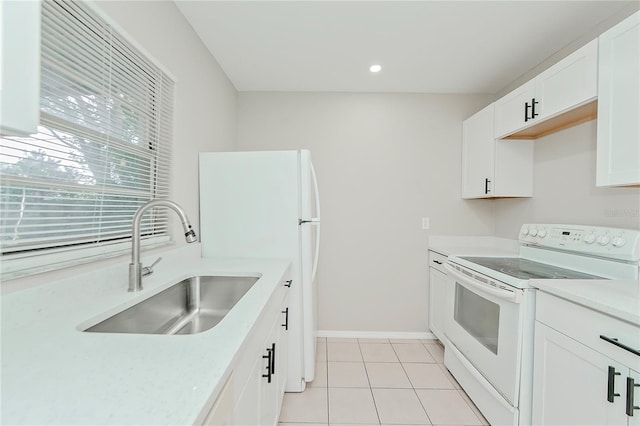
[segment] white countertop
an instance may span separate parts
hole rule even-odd
[[[590,308],[636,325],[640,327],[640,282],[636,280],[532,280],[531,284],[540,290]]]
[[[154,274],[143,281],[144,291],[133,293],[127,292],[127,263],[2,296],[2,376],[1,424],[192,424],[201,420],[211,406],[230,373],[233,360],[289,266],[289,260],[239,259],[200,259],[200,248],[198,244],[163,253],[164,260],[154,268]],[[104,333],[86,333],[82,330],[159,292],[171,285],[193,275],[252,275],[261,277],[221,322],[216,327],[198,334],[177,336]],[[144,265],[155,259],[144,259]]]
[[[429,239],[429,249],[447,256],[453,255],[458,256],[464,255],[473,256],[517,256],[519,252],[519,242],[515,240],[494,237],[460,236],[431,236]]]

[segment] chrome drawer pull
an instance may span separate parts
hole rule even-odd
[[[618,338],[611,338],[607,336],[603,335],[598,336],[607,342],[619,347],[638,356],[640,356],[640,351],[636,349],[630,347],[622,343],[618,342]]]

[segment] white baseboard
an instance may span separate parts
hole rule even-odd
[[[353,331],[331,330],[318,330],[316,335],[319,337],[345,338],[390,339],[412,339],[437,340],[436,336],[432,333],[428,332],[400,332],[378,331]]]

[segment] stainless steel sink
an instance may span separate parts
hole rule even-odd
[[[260,278],[247,276],[196,276],[184,280],[153,296],[89,328],[83,331],[90,332],[156,334],[196,334],[210,329],[219,323],[231,309],[253,285]]]

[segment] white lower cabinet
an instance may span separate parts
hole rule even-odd
[[[624,402],[624,379],[622,372],[628,369],[596,351],[587,347],[541,323],[536,323],[535,331],[536,335],[535,346],[533,425],[627,425]],[[619,376],[614,376],[613,390],[618,396],[611,403],[607,399],[609,368],[613,368]]]
[[[632,408],[640,405],[640,387],[633,385],[640,384],[640,357],[633,353],[601,338],[610,336],[613,341],[635,346],[640,332],[639,327],[559,298],[539,292],[536,311],[532,424],[537,425],[622,425],[640,425],[640,409]]]
[[[447,257],[434,251],[429,251],[429,327],[432,332],[440,341],[444,341],[444,331],[445,309],[447,301],[447,293],[446,289],[447,283],[447,276],[444,267]]]
[[[274,299],[267,308],[260,323],[254,330],[234,369],[234,386],[238,391],[235,397],[235,404],[232,425],[277,425],[284,394],[284,387],[286,379],[288,344],[288,292],[283,281],[283,288],[275,292]]]
[[[229,425],[233,424],[233,410],[234,406],[233,381],[232,375],[225,384],[222,390],[218,396],[214,405],[207,415],[202,424],[204,426],[208,426]]]

